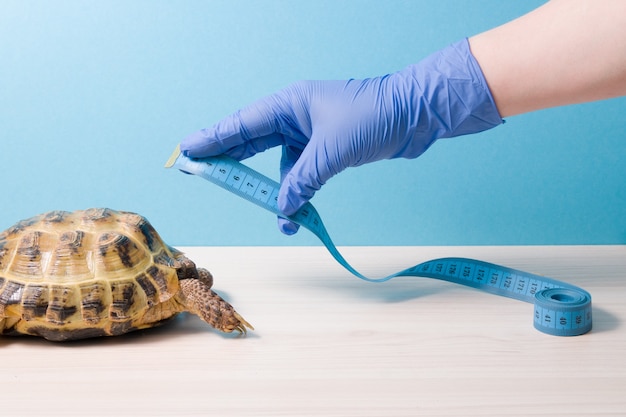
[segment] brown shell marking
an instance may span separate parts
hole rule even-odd
[[[21,221],[0,234],[0,330],[39,334],[50,333],[48,327],[56,329],[58,333],[70,333],[91,326],[98,327],[103,334],[114,334],[134,328],[149,327],[157,323],[141,322],[145,312],[154,305],[168,302],[173,305],[162,310],[171,316],[181,310],[173,298],[179,289],[175,267],[177,263],[172,252],[144,217],[133,213],[118,212],[108,209],[91,209],[83,212],[51,212]],[[167,317],[154,317],[161,320]]]

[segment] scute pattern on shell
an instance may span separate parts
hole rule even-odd
[[[130,329],[150,327],[158,323],[143,321],[146,311],[159,303],[159,314],[149,314],[163,320],[177,313],[176,308],[167,304],[179,290],[177,252],[166,245],[148,221],[138,214],[107,209],[92,209],[77,212],[54,211],[20,221],[0,234],[0,329],[11,329],[11,325],[22,326],[14,332],[61,338],[68,334],[77,339],[77,332],[85,332],[88,336],[124,333]],[[11,310],[11,314],[5,314],[5,310]]]

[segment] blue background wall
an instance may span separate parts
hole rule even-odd
[[[200,179],[162,168],[174,147],[187,133],[212,124],[231,112],[298,79],[336,79],[369,77],[396,71],[457,40],[499,25],[540,5],[541,1],[355,1],[99,1],[0,1],[0,230],[16,221],[47,210],[107,206],[146,214],[168,242],[175,245],[299,245],[318,244],[306,230],[291,238],[277,232],[273,216]],[[478,135],[440,141],[419,159],[386,161],[347,171],[330,181],[313,201],[338,245],[575,244],[626,243],[626,123],[626,99],[621,99],[556,109],[510,118],[504,126]],[[250,165],[276,179],[279,152],[270,151],[249,161]]]

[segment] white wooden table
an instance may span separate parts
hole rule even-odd
[[[208,247],[180,248],[200,265],[208,267],[215,275],[215,287],[257,329],[244,338],[216,333],[194,316],[182,315],[164,327],[119,337],[59,344],[33,338],[0,338],[0,416],[190,416],[542,416],[626,416],[626,246],[554,247],[341,247],[341,252],[366,275],[381,276],[433,258],[452,256],[475,258],[547,276],[581,286],[593,295],[594,329],[587,335],[567,338],[545,335],[532,328],[532,305],[448,283],[422,278],[397,278],[381,285],[357,280],[337,264],[322,247]]]

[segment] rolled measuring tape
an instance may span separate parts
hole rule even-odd
[[[431,260],[382,278],[368,278],[357,271],[344,259],[333,243],[317,211],[311,203],[307,203],[295,214],[286,218],[307,229],[317,236],[335,259],[350,272],[359,278],[371,282],[384,282],[399,276],[426,277],[463,285],[482,290],[494,294],[516,299],[534,304],[534,328],[551,335],[566,336],[583,335],[592,329],[592,310],[590,294],[581,288],[549,278],[477,260],[462,258],[446,258]],[[278,208],[277,202],[280,185],[275,181],[231,158],[223,155],[212,157],[193,159],[183,155],[178,146],[166,163],[166,168],[176,168],[183,172],[199,176],[279,216],[285,217]]]

